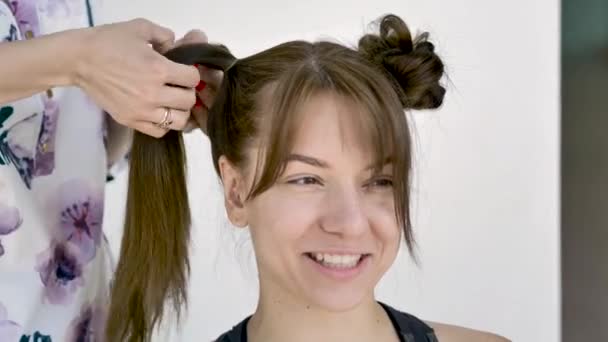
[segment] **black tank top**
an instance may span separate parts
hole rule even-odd
[[[379,302],[379,303],[386,311],[399,338],[399,342],[439,342],[432,328],[430,327],[421,320],[411,315],[397,310],[383,303]],[[251,316],[245,319],[229,331],[221,335],[215,342],[248,342],[247,333],[247,324]]]

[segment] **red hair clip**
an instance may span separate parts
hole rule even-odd
[[[198,84],[195,89],[196,89],[197,92],[199,92],[205,89],[206,85],[207,85],[206,82],[205,82],[201,80]]]
[[[207,84],[202,80],[200,80],[200,81],[195,88],[197,92],[200,92],[204,90]],[[198,96],[196,96],[196,100],[195,107],[198,107],[203,105],[203,103]],[[194,65],[197,69],[201,68],[199,64],[194,64]]]
[[[196,97],[196,101],[194,106],[195,108],[198,107],[202,107],[203,105],[203,103],[201,99],[197,96]]]

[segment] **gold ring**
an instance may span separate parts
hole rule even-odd
[[[170,108],[166,107],[165,110],[163,118],[161,122],[157,124],[158,127],[162,129],[169,129],[169,126],[173,123],[172,118],[172,113]]]

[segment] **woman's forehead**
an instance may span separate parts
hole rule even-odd
[[[382,136],[376,134],[377,125],[374,121],[374,117],[369,113],[368,109],[358,103],[353,99],[333,93],[328,92],[311,97],[300,105],[295,112],[296,120],[294,120],[293,139],[292,145],[294,150],[304,150],[313,148],[320,149],[336,149],[342,151],[353,149],[364,151],[368,154],[373,154],[376,146],[380,144],[387,145],[387,141],[380,141],[385,139],[389,132]]]

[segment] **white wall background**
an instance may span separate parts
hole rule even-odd
[[[429,31],[448,67],[451,82],[445,106],[441,111],[414,114],[418,144],[415,218],[421,266],[415,267],[404,252],[378,290],[379,297],[397,307],[429,320],[441,321],[496,332],[519,342],[551,342],[560,340],[559,223],[559,2],[555,0],[521,0],[503,1],[387,0],[365,1],[341,0],[312,0],[299,2],[272,0],[215,2],[187,0],[155,2],[140,0],[105,0],[105,16],[112,21],[144,17],[173,28],[179,36],[191,28],[202,28],[212,40],[224,43],[238,56],[244,56],[289,39],[328,37],[354,44],[369,22],[389,11],[400,15],[414,28]],[[246,236],[237,235],[224,218],[221,194],[211,163],[208,141],[199,132],[187,137],[190,166],[190,186],[194,213],[193,272],[189,315],[180,330],[180,341],[209,341],[252,312],[256,299],[256,279],[251,247]],[[125,198],[126,173],[108,188],[105,228],[117,252]]]

